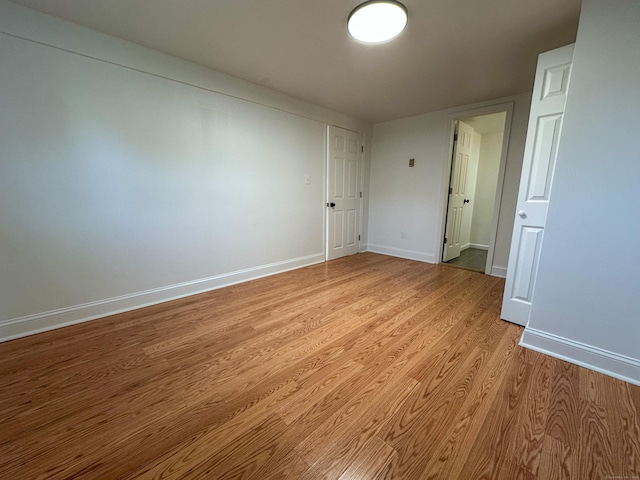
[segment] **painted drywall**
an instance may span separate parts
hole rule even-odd
[[[324,260],[326,125],[333,124],[370,134],[370,127],[359,121],[140,47],[1,1],[0,6],[0,186],[0,339],[6,339],[297,267]]]
[[[631,147],[640,127],[640,3],[635,0],[607,2],[584,0],[575,50],[572,73],[558,150],[557,161],[530,318],[525,335],[526,343],[543,346],[552,353],[640,383],[640,248],[640,223],[637,218],[640,202],[640,153]]]
[[[193,86],[202,89],[250,101],[359,132],[372,133],[372,126],[353,117],[307,102],[250,82],[146,48],[136,44],[122,40],[17,5],[6,0],[0,0],[0,32],[17,37],[77,53],[86,57],[110,63]]]
[[[512,101],[514,106],[511,127],[510,142],[507,158],[493,265],[495,274],[503,276],[506,272],[518,190],[531,95],[526,93],[512,97],[381,123],[374,125],[373,148],[371,164],[368,250],[434,263],[437,262],[442,233],[445,196],[447,185],[452,117],[458,112],[464,112]],[[409,168],[409,158],[415,158],[415,167]],[[405,237],[401,238],[401,232],[405,232]]]
[[[502,147],[503,133],[498,133],[480,135],[480,146],[475,189],[473,199],[473,209],[472,222],[470,230],[470,243],[477,248],[488,248],[490,239],[494,210]]]
[[[469,248],[471,240],[477,180],[482,136],[475,131],[472,136],[471,150],[468,162],[466,189],[466,199],[470,200],[470,204],[465,204],[463,208],[463,216],[461,226],[460,241],[462,250]]]

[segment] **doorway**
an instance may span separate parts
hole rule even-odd
[[[441,261],[450,265],[490,274],[494,250],[508,138],[506,134],[510,111],[503,110],[495,112],[459,118],[452,121],[453,137],[451,152],[451,167],[449,176],[444,240]]]
[[[361,158],[363,154],[362,138],[361,134],[334,126],[328,126],[328,133],[327,200],[327,220],[326,261],[331,260],[358,253],[361,240],[360,236],[361,198]]]

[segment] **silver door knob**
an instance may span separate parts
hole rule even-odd
[[[522,210],[518,212],[518,214],[522,219],[523,217],[523,219],[527,217],[526,211]]]

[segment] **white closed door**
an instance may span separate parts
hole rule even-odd
[[[447,215],[443,255],[443,261],[446,262],[460,256],[461,250],[461,237],[464,206],[469,202],[466,198],[467,190],[467,180],[469,161],[471,152],[474,129],[470,126],[460,121],[457,126],[457,132],[454,137],[454,145],[449,190]]]
[[[573,54],[573,44],[540,55],[537,66],[524,155],[514,227],[513,231],[501,317],[506,320],[524,326],[528,322],[536,280],[539,260],[555,168],[558,144],[561,131],[563,116],[570,78]]]
[[[328,213],[327,260],[330,260],[358,253],[359,247],[359,236],[360,184],[359,177],[361,152],[361,134],[336,127],[330,125],[329,130],[328,161],[328,182],[327,207]]]

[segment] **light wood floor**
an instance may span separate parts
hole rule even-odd
[[[499,319],[503,280],[473,272],[371,254],[363,254],[55,331],[0,344],[0,478],[13,480],[44,479],[224,478],[359,479],[638,479],[640,474],[640,388],[516,346],[522,329]]]

